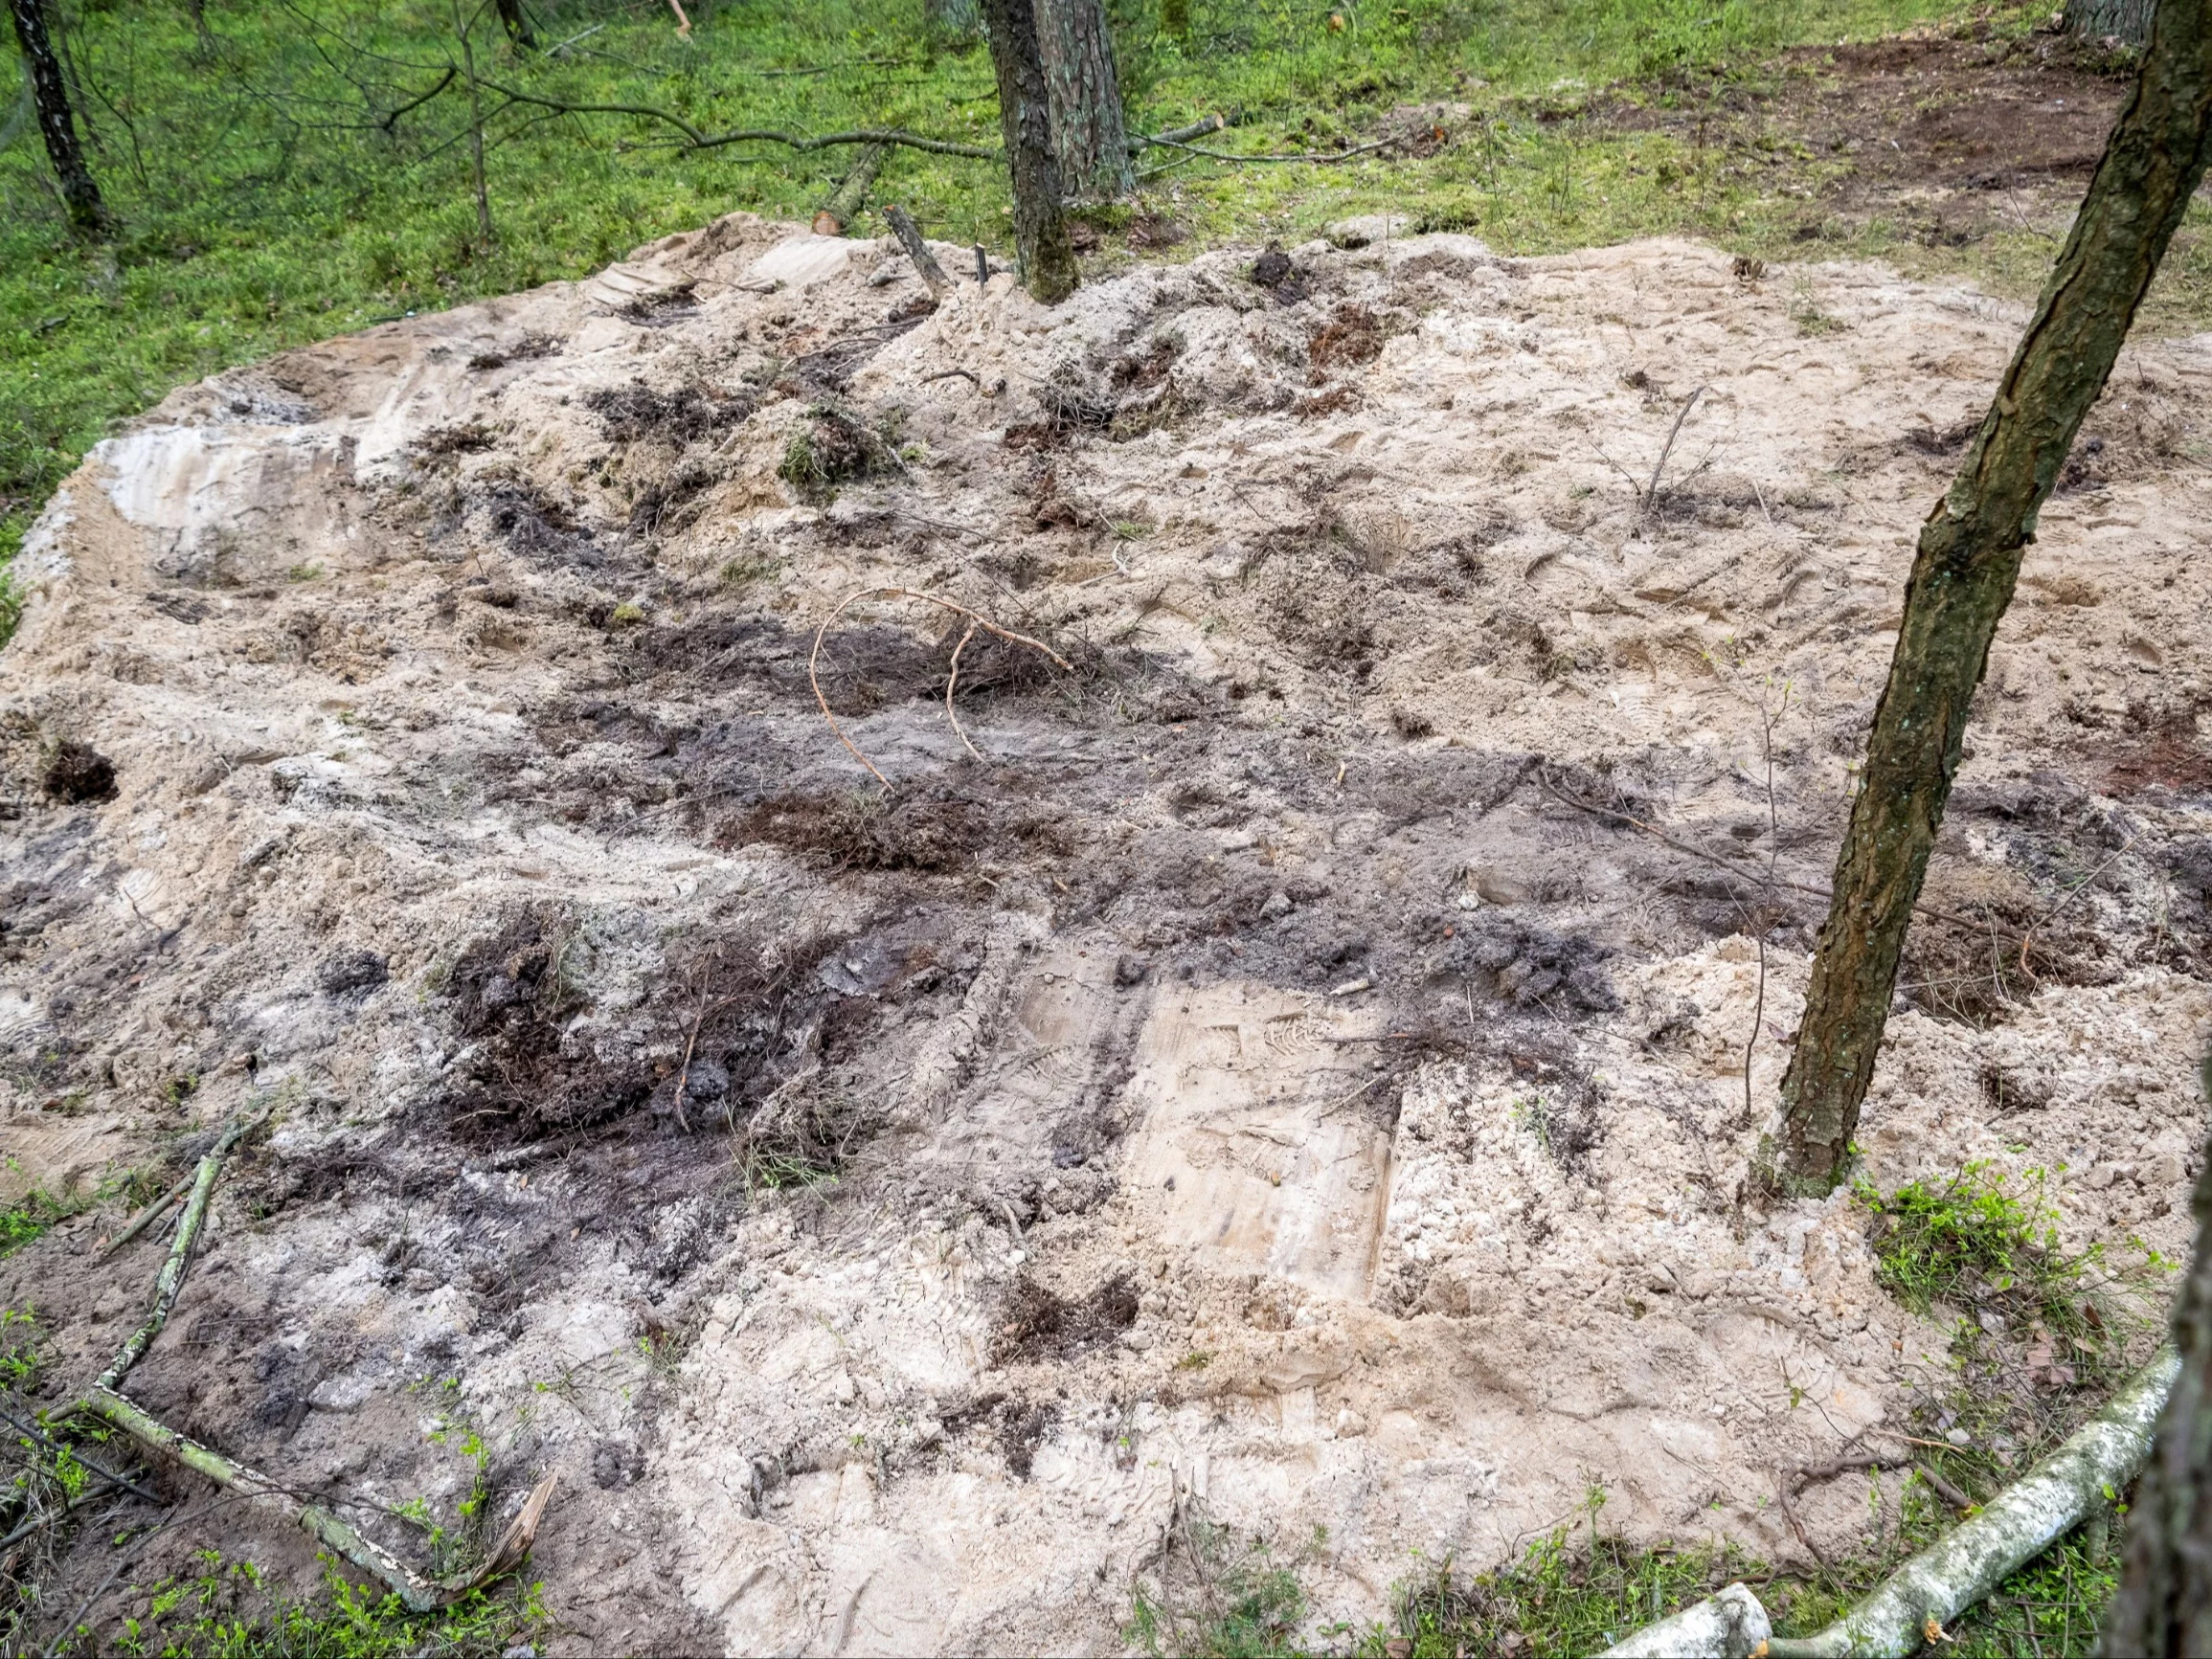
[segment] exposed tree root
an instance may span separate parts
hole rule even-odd
[[[1742,1584],[1627,1637],[1600,1659],[1628,1659],[1659,1654],[1735,1659],[1759,1651],[1771,1659],[1900,1659],[1941,1638],[1943,1626],[1994,1591],[2006,1579],[2076,1525],[2110,1492],[2125,1486],[2141,1467],[2179,1364],[2174,1349],[2164,1347],[2095,1418],[1978,1513],[1892,1574],[1841,1619],[1819,1632],[1801,1638],[1767,1638],[1765,1613]],[[1856,1460],[1839,1460],[1838,1473]]]
[[[940,595],[902,587],[865,589],[846,596],[819,627],[808,661],[809,681],[824,719],[840,741],[889,790],[894,786],[846,735],[834,717],[818,679],[819,657],[829,627],[852,605],[868,598],[902,597],[933,604],[968,619],[971,625],[955,651],[952,678],[948,680],[946,707],[949,722],[971,754],[982,758],[954,716],[952,702],[953,681],[957,679],[959,652],[971,640],[976,628],[1039,652],[1065,670],[1072,671],[1072,664],[1042,641],[1004,628],[967,607]]]

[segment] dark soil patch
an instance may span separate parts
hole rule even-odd
[[[1031,1474],[1035,1448],[1059,1415],[1055,1402],[1027,1401],[992,1390],[946,1412],[941,1420],[948,1435],[959,1435],[978,1426],[988,1426],[1011,1473],[1022,1480]]]
[[[762,801],[727,825],[717,839],[729,845],[764,841],[784,846],[836,869],[942,872],[963,867],[985,842],[990,829],[989,816],[971,803],[949,795],[887,796],[858,793],[846,795],[790,794]]]
[[[840,485],[863,479],[878,468],[894,464],[890,449],[879,437],[850,415],[831,407],[820,406],[811,412],[808,426],[790,439],[778,474],[805,499],[820,503],[833,498]]]
[[[2137,733],[2133,746],[2107,773],[2107,787],[2114,796],[2129,796],[2154,789],[2184,793],[2212,792],[2212,753],[2199,737],[2194,711],[2183,705],[2156,709],[2141,708],[2132,711],[2129,724]]]
[[[1911,1004],[1930,1016],[1984,1029],[2009,1019],[2043,980],[2069,985],[2102,985],[2117,978],[2125,966],[2081,908],[2057,913],[2029,882],[2008,866],[1994,867],[1940,857],[1931,862],[1922,902],[1962,919],[1954,922],[1924,913],[1915,918],[1907,939],[1898,988]]]
[[[635,379],[622,388],[594,390],[585,395],[586,406],[598,415],[608,439],[618,442],[631,442],[654,437],[678,447],[739,424],[754,413],[757,400],[749,393],[728,393],[693,383],[664,393]]]
[[[1382,352],[1385,335],[1381,321],[1368,306],[1346,303],[1338,304],[1330,320],[1317,327],[1309,338],[1309,360],[1316,369],[1354,367],[1374,361]]]
[[[1088,1293],[1072,1300],[1027,1277],[1019,1280],[1003,1307],[993,1349],[994,1361],[999,1364],[1067,1359],[1111,1341],[1135,1324],[1139,1312],[1139,1295],[1134,1280],[1124,1273],[1109,1278]]]
[[[57,745],[47,764],[40,783],[44,792],[51,799],[71,805],[113,799],[117,792],[116,773],[112,761],[79,740],[65,740]]]
[[[1650,102],[1621,103],[1600,112],[1616,128],[1669,131],[1699,153],[1725,150],[1732,169],[1757,174],[1813,168],[1829,175],[1819,193],[1828,211],[1896,213],[1900,192],[1934,190],[1935,198],[1914,210],[1923,240],[1960,243],[2021,224],[2022,204],[2007,192],[2075,193],[2093,169],[2127,88],[2127,77],[2103,51],[2061,35],[2038,34],[2026,38],[1907,36],[1785,54],[1763,84],[1717,76],[1704,84],[1669,88]],[[1808,240],[1822,234],[1817,213],[1799,231]]]

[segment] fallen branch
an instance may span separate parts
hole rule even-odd
[[[164,1328],[181,1289],[223,1161],[240,1139],[262,1119],[234,1119],[223,1128],[212,1149],[199,1161],[171,1248],[157,1274],[154,1304],[147,1319],[130,1335],[95,1386],[101,1390],[116,1389]]]
[[[516,102],[566,114],[623,114],[658,121],[673,126],[685,136],[685,149],[703,150],[747,142],[776,143],[803,151],[850,145],[878,144],[988,161],[1000,159],[998,149],[926,137],[898,129],[863,128],[814,136],[777,129],[741,128],[711,135],[672,112],[653,106],[609,103],[582,103],[544,98],[485,79],[480,84]]]
[[[1162,135],[1143,140],[1147,146],[1178,149],[1198,156],[1232,163],[1337,165],[1363,155],[1410,142],[1402,137],[1390,137],[1342,151],[1319,155],[1290,152],[1244,154],[1218,151],[1191,145]]]
[[[1645,516],[1655,510],[1659,500],[1664,467],[1686,417],[1707,389],[1702,384],[1692,392],[1678,414],[1654,468],[1650,482],[1642,493],[1640,504]]]
[[[2012,1487],[1892,1574],[1837,1623],[1804,1638],[1769,1638],[1765,1611],[1741,1584],[1622,1640],[1599,1659],[1668,1655],[1682,1659],[1738,1659],[1756,1651],[1774,1659],[1902,1659],[1926,1645],[1948,1640],[1942,1626],[1983,1599],[2133,1478],[2148,1455],[2154,1430],[2180,1366],[2175,1350],[2163,1347],[2106,1408]]]
[[[876,141],[862,147],[847,173],[828,201],[818,211],[811,224],[816,235],[841,235],[860,210],[880,172],[889,151],[887,145]]]
[[[240,1140],[267,1118],[265,1113],[230,1120],[196,1166],[175,1238],[156,1278],[153,1307],[86,1394],[60,1415],[87,1414],[123,1432],[144,1449],[192,1469],[254,1506],[280,1513],[385,1584],[412,1612],[432,1613],[514,1568],[529,1553],[555,1484],[556,1473],[546,1474],[483,1563],[463,1579],[442,1581],[427,1581],[321,1503],[302,1500],[270,1478],[169,1428],[119,1392],[123,1380],[164,1330],[183,1287],[224,1161]],[[112,1483],[150,1498],[146,1489],[89,1464],[85,1466]]]
[[[824,717],[838,739],[888,791],[895,786],[857,747],[837,723],[820,684],[818,673],[819,657],[828,629],[851,605],[869,598],[907,598],[932,604],[969,619],[972,624],[1002,639],[1040,652],[1063,669],[1073,672],[1073,665],[1042,641],[1002,627],[969,608],[940,595],[902,587],[860,590],[846,596],[820,625],[808,660],[809,681]],[[955,731],[979,759],[982,758],[966,737],[951,710],[951,684],[948,681],[947,713]],[[956,647],[954,671],[956,675],[959,651]],[[959,642],[963,648],[973,631]]]
[[[96,1385],[81,1405],[144,1446],[188,1468],[260,1508],[276,1512],[386,1584],[412,1612],[434,1612],[510,1570],[528,1555],[557,1478],[554,1472],[543,1477],[482,1566],[464,1578],[441,1582],[426,1580],[321,1504],[302,1501],[269,1478],[168,1427],[114,1390]]]
[[[1133,135],[1128,142],[1130,152],[1134,155],[1152,146],[1171,146],[1185,144],[1189,140],[1226,128],[1234,123],[1227,117],[1217,113],[1183,127],[1166,130],[1155,135]]]
[[[140,1210],[124,1228],[102,1246],[101,1255],[102,1260],[112,1257],[145,1231],[150,1223],[167,1212],[192,1186],[193,1177],[188,1175],[177,1181],[171,1188]]]
[[[941,299],[954,284],[929,251],[916,224],[901,205],[892,204],[884,209],[884,215],[906,255],[934,298]]]

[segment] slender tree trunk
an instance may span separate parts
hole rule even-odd
[[[109,218],[96,182],[86,163],[78,137],[61,69],[49,38],[42,0],[11,0],[12,18],[19,44],[30,68],[35,107],[43,139],[72,222],[82,232],[99,233],[108,228]]]
[[[496,239],[496,231],[489,207],[485,154],[481,93],[473,61],[473,53],[469,34],[474,17],[464,18],[460,10],[459,0],[454,0],[454,18],[460,36],[470,106],[470,147],[475,203],[482,243],[487,252]]]
[[[1022,278],[1031,295],[1046,304],[1056,304],[1077,287],[1078,274],[1062,210],[1063,185],[1052,143],[1046,78],[1039,53],[1032,0],[983,0],[983,13],[1001,103],[1002,128],[1011,179],[1014,227]]]
[[[2068,0],[2064,9],[2065,28],[2068,33],[2090,38],[2117,37],[2125,43],[2142,49],[2149,41],[2156,0]]]
[[[2120,1587],[2108,1613],[2103,1650],[2111,1659],[2184,1659],[2212,1652],[2212,1146],[2208,1146],[2193,1201],[2197,1234],[2191,1268],[2180,1288],[2174,1317],[2174,1341],[2181,1365],[2130,1511],[2127,1548]],[[2212,1104],[2212,1051],[2202,1065],[2207,1102]]]
[[[1103,0],[1034,0],[1041,54],[1048,83],[1051,126],[1064,187],[1075,194],[1112,199],[1131,192],[1134,181],[1122,104]]]
[[[1905,599],[1901,629],[1837,867],[1832,908],[1822,929],[1794,1055],[1782,1085],[1779,1118],[1758,1147],[1753,1178],[1770,1192],[1828,1191],[1840,1180],[1885,1024],[1901,951],[1960,755],[1968,711],[2043,504],[2110,369],[2204,168],[2202,148],[2212,118],[2212,0],[2173,0],[2159,9],[2152,40],[2049,283],[1954,482],[1925,522]]]
[[[931,34],[953,41],[973,40],[982,31],[982,16],[978,0],[924,0],[925,22]]]
[[[496,0],[496,11],[505,32],[515,44],[529,50],[535,50],[536,40],[522,9],[521,0]]]

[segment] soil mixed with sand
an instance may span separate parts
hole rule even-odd
[[[391,325],[191,387],[97,451],[50,506],[16,570],[33,595],[0,686],[0,1097],[14,1190],[198,1148],[230,1113],[273,1106],[271,1128],[233,1163],[183,1306],[131,1385],[150,1410],[302,1489],[451,1505],[473,1472],[438,1426],[473,1425],[489,1447],[494,1524],[547,1468],[563,1472],[534,1569],[576,1647],[848,1652],[1109,1650],[1179,1512],[1273,1538],[1326,1621],[1382,1617],[1395,1585],[1442,1562],[1495,1563],[1607,1488],[1609,1525],[1801,1558],[1774,1482],[1943,1383],[1948,1334],[1881,1291],[1851,1198],[1762,1214],[1740,1199],[1747,1155],[1774,1096],[1917,527],[1984,407],[2025,313],[1861,266],[1760,270],[1680,242],[1514,262],[1453,235],[1214,254],[1098,282],[1054,312],[971,274],[935,308],[896,249],[735,216],[645,248],[596,280]],[[2070,1243],[2178,1251],[2202,1123],[2191,1065],[2212,1014],[2206,421],[2212,340],[2133,345],[2051,502],[1990,666],[1927,901],[1860,1140],[1879,1187],[1988,1159],[2045,1171]],[[143,1313],[155,1247],[98,1260],[113,1203],[0,1265],[0,1291],[54,1332],[56,1387],[80,1383]],[[1862,1477],[1799,1498],[1805,1539],[1848,1552],[1868,1523]],[[230,1513],[223,1547],[311,1574],[305,1540]]]

